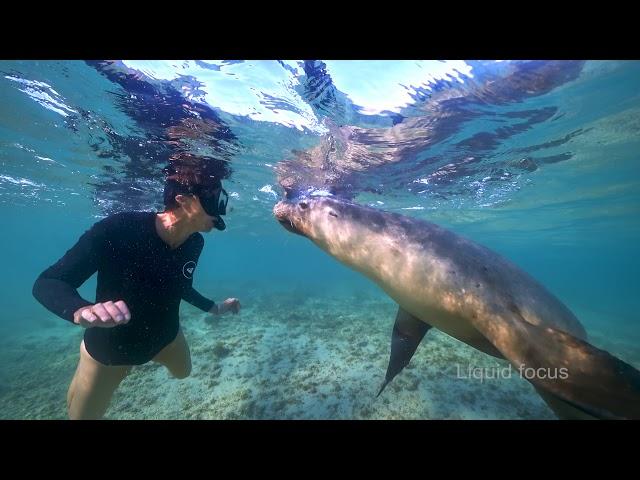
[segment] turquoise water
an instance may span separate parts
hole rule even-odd
[[[438,223],[501,253],[538,279],[576,314],[589,333],[591,342],[640,369],[640,292],[638,287],[640,224],[640,61],[534,62],[349,62],[345,61],[159,62],[1,61],[0,66],[0,211],[4,220],[2,262],[0,401],[0,418],[65,418],[66,389],[77,364],[80,329],[48,313],[30,294],[37,274],[58,259],[96,220],[116,211],[161,209],[162,169],[176,150],[225,161],[232,171],[224,183],[231,197],[226,231],[208,233],[193,286],[217,302],[234,295],[242,301],[243,313],[214,322],[184,302],[181,319],[193,352],[194,372],[186,381],[173,380],[153,365],[141,367],[119,388],[107,418],[554,418],[524,381],[464,384],[449,378],[454,363],[495,361],[440,333],[424,343],[391,392],[376,400],[375,394],[385,372],[395,311],[394,303],[368,280],[334,260],[305,239],[285,231],[273,218],[272,207],[284,195],[280,183],[290,175],[299,179],[296,187],[332,189],[361,203]],[[167,128],[185,125],[185,118],[207,120],[178,135],[177,146],[168,142]],[[79,290],[85,298],[94,298],[95,276]],[[182,105],[199,106],[199,115],[185,115]]]

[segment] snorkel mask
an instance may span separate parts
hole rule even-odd
[[[193,194],[197,195],[204,210],[208,215],[214,218],[214,227],[219,230],[225,230],[226,225],[221,216],[226,214],[226,209],[228,202],[228,194],[221,186],[213,188],[205,186],[201,186],[194,191]]]

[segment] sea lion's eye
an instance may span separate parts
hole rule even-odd
[[[299,202],[299,204],[300,208],[304,209],[308,208],[308,203],[304,201],[303,201]]]
[[[331,211],[329,211],[329,215],[330,215],[337,218],[338,216],[335,212]]]

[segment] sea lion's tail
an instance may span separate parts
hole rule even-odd
[[[477,327],[520,372],[521,376],[532,383],[551,407],[558,413],[557,405],[565,405],[569,409],[591,417],[605,419],[640,419],[640,371],[609,353],[569,334],[553,328],[533,325],[516,313],[479,323]]]

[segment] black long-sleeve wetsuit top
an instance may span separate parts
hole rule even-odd
[[[129,308],[132,319],[126,324],[110,328],[91,327],[86,329],[84,335],[85,347],[92,357],[105,365],[139,365],[149,361],[176,337],[179,327],[179,307],[181,298],[204,311],[208,311],[216,304],[199,294],[192,286],[193,275],[205,241],[200,233],[193,233],[179,248],[173,249],[159,237],[155,225],[156,212],[126,212],[110,216],[94,224],[61,259],[42,273],[35,282],[33,292],[36,299],[52,312],[73,323],[73,315],[79,308],[99,302],[123,300]],[[80,296],[76,289],[97,271],[96,302],[87,301]]]

